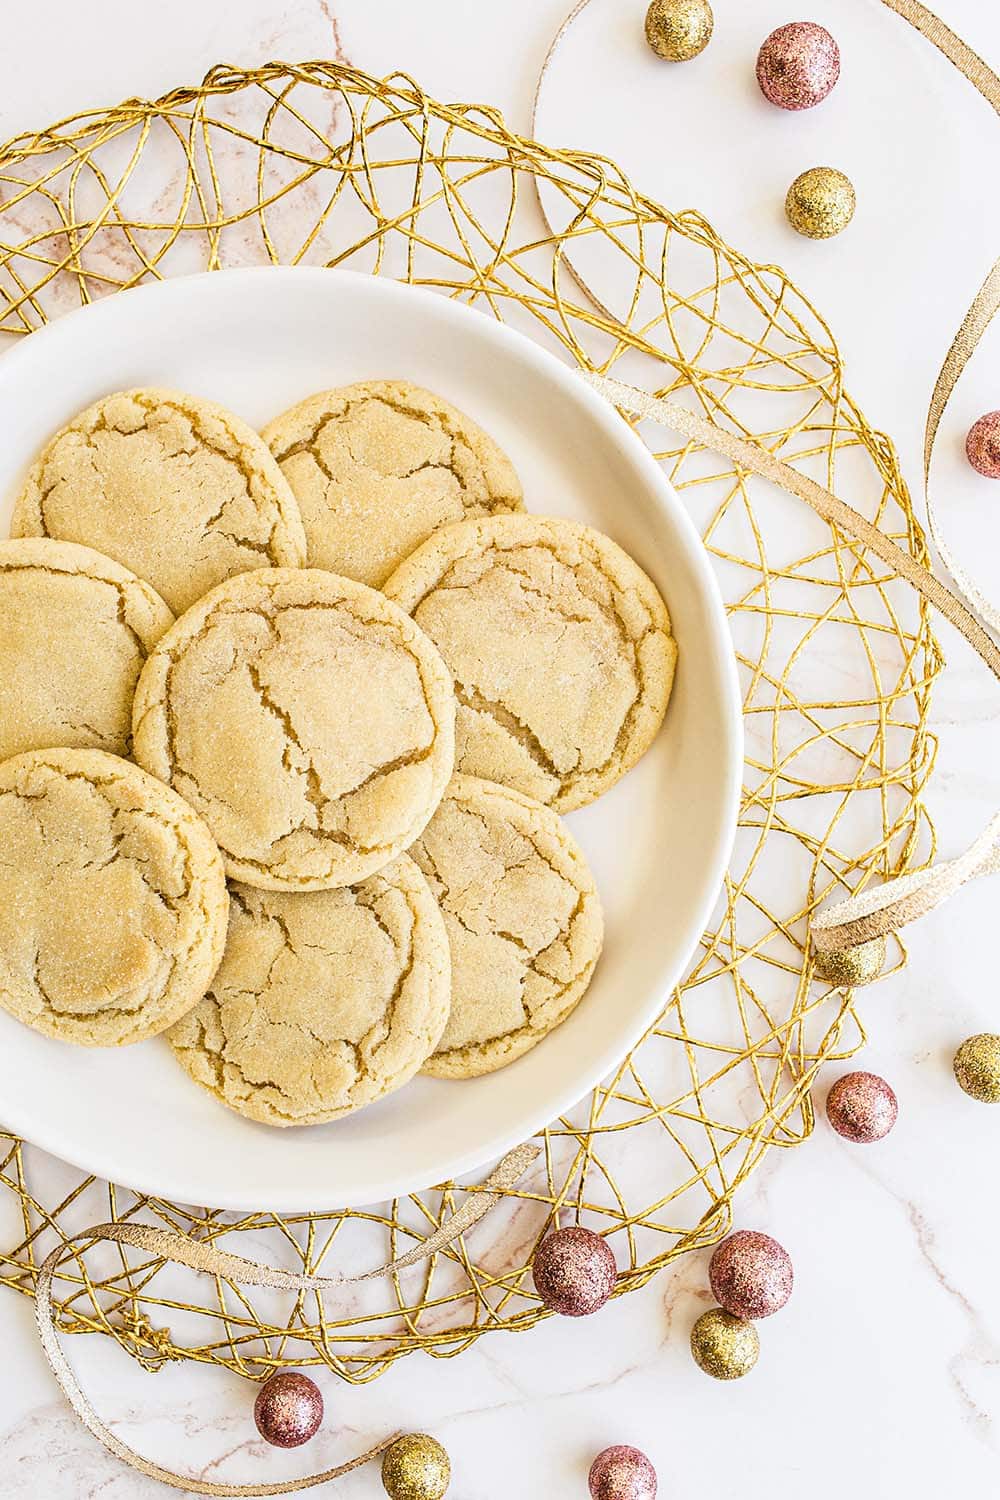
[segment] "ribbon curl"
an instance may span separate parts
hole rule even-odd
[[[409,1252],[382,1267],[353,1276],[322,1277],[283,1270],[222,1251],[181,1234],[140,1223],[102,1223],[87,1229],[79,1238],[91,1244],[108,1241],[131,1246],[202,1273],[218,1276],[234,1284],[294,1291],[322,1291],[393,1275],[441,1251],[481,1220],[495,1205],[503,1193],[514,1185],[540,1153],[541,1148],[528,1142],[506,1154],[482,1186],[444,1224]],[[40,1269],[36,1286],[35,1315],[42,1348],[60,1388],[84,1425],[111,1454],[145,1476],[174,1489],[224,1500],[254,1500],[300,1492],[342,1477],[385,1451],[399,1434],[394,1434],[344,1464],[299,1479],[263,1484],[225,1484],[182,1476],[149,1460],[127,1445],[100,1419],[80,1385],[60,1345],[53,1308],[53,1279],[60,1262],[79,1251],[61,1244],[47,1257]]]

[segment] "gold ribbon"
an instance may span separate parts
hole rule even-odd
[[[442,1250],[486,1216],[504,1192],[513,1186],[538,1156],[542,1148],[527,1142],[505,1155],[478,1192],[466,1200],[456,1213],[416,1247],[391,1263],[359,1275],[323,1277],[282,1270],[206,1245],[187,1236],[139,1223],[106,1223],[93,1226],[79,1237],[89,1247],[105,1240],[127,1245],[203,1273],[218,1276],[234,1284],[294,1291],[322,1291],[394,1275]],[[393,1434],[369,1450],[343,1464],[303,1478],[268,1484],[227,1484],[188,1478],[156,1464],[129,1447],[100,1419],[80,1385],[60,1345],[54,1317],[52,1289],[56,1269],[68,1257],[81,1252],[62,1244],[49,1255],[40,1269],[36,1288],[35,1312],[41,1344],[57,1382],[83,1424],[109,1452],[145,1476],[180,1491],[230,1500],[248,1500],[295,1493],[322,1485],[356,1469],[387,1449],[399,1434]]]
[[[796,496],[832,525],[861,541],[895,572],[919,591],[964,637],[1000,682],[1000,649],[985,627],[1000,632],[1000,613],[959,563],[943,538],[932,499],[930,474],[935,441],[948,401],[971,356],[1000,305],[1000,259],[982,285],[948,351],[936,381],[926,419],[923,459],[924,489],[930,535],[955,585],[954,593],[852,507],[760,446],[742,439],[675,402],[659,399],[640,389],[597,374],[583,377],[617,408],[654,421],[718,453]],[[812,918],[811,940],[819,951],[834,951],[889,934],[935,909],[970,879],[1000,870],[1000,814],[996,815],[964,854],[840,902]],[[972,84],[1000,115],[1000,78],[971,48],[918,0],[880,0],[924,35]],[[545,59],[535,95],[533,125],[537,118],[544,80],[561,41],[590,0],[580,0],[560,27]],[[581,288],[611,321],[623,327],[567,259],[567,265]],[[542,215],[550,231],[552,227],[539,192]]]

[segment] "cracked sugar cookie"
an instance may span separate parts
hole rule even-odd
[[[557,518],[517,515],[464,522],[445,529],[422,545],[387,581],[383,591],[408,611],[439,648],[453,675],[458,706],[456,768],[507,785],[563,812],[589,803],[613,785],[647,750],[662,723],[671,691],[677,653],[667,609],[652,581],[616,543],[590,527]]]
[[[432,820],[410,851],[442,908],[451,953],[452,1003],[450,1017],[437,1050],[423,1070],[438,1077],[467,1078],[497,1070],[528,1051],[568,1016],[590,983],[603,943],[603,919],[596,886],[585,859],[560,818],[547,807],[507,788],[473,777],[456,775]]]
[[[132,697],[139,674],[153,645],[173,622],[173,615],[152,588],[117,563],[86,547],[41,538],[0,542],[0,761],[29,749],[56,747],[93,747],[120,755],[130,754]]]
[[[301,566],[305,560],[305,540],[296,503],[266,444],[246,423],[222,407],[192,395],[157,389],[138,389],[106,396],[76,417],[51,439],[31,470],[15,506],[11,530],[15,537],[48,537],[86,544],[112,557],[152,585],[176,614],[186,609],[214,585],[233,575],[267,566]]]
[[[0,890],[0,1004],[16,1018],[51,1037],[92,1047],[132,1044],[165,1030],[202,997],[223,954],[229,907],[222,860],[206,826],[176,794],[131,763],[93,749],[54,749],[24,753],[0,764],[0,846],[4,853]]]
[[[389,380],[362,383],[315,394],[275,419],[263,434],[299,504],[307,540],[309,565],[339,573],[378,588],[397,565],[438,528],[467,518],[522,510],[522,491],[513,465],[495,442],[467,416],[431,392],[405,382]]]
[[[372,874],[405,849],[427,823],[451,776],[454,754],[454,699],[449,673],[433,644],[400,608],[361,584],[319,570],[260,570],[222,583],[182,616],[155,647],[139,679],[133,708],[134,752],[139,764],[174,787],[203,816],[222,850],[230,876],[256,887],[302,891],[349,885]]]
[[[440,911],[415,863],[403,855],[376,874],[355,886],[303,894],[259,890],[243,885],[232,886],[229,931],[224,958],[206,997],[167,1034],[176,1057],[191,1077],[234,1111],[269,1125],[316,1125],[363,1107],[407,1082],[436,1047],[449,1012],[450,980],[448,944]]]

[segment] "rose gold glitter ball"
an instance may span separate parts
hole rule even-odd
[[[855,1143],[873,1143],[883,1138],[895,1125],[898,1112],[898,1103],[893,1090],[883,1078],[865,1071],[856,1071],[843,1076],[831,1088],[826,1103],[828,1119],[835,1130],[842,1136]]]
[[[757,59],[756,75],[761,90],[771,103],[788,110],[803,110],[817,105],[830,93],[839,78],[840,68],[839,48],[832,35],[818,23],[805,21],[789,23],[778,28],[762,43]]]
[[[657,1492],[657,1474],[650,1460],[637,1448],[627,1445],[615,1445],[607,1448],[596,1456],[589,1473],[589,1488],[593,1500],[654,1500]]]
[[[533,1272],[535,1289],[546,1307],[565,1316],[586,1316],[599,1310],[611,1296],[617,1280],[617,1268],[613,1252],[603,1238],[580,1226],[571,1226],[552,1232],[544,1238],[534,1254]]]
[[[793,1288],[793,1269],[790,1257],[778,1242],[766,1234],[754,1231],[738,1231],[719,1244],[712,1255],[709,1270],[711,1289],[718,1303],[728,1312],[739,1318],[752,1320],[769,1316],[780,1310],[788,1300]]]
[[[296,1372],[278,1372],[269,1378],[257,1395],[254,1408],[254,1417],[260,1435],[271,1445],[283,1448],[297,1447],[309,1441],[315,1434],[323,1419],[324,1405],[322,1395],[316,1384],[306,1376]]]
[[[985,414],[976,421],[969,431],[966,441],[966,452],[969,462],[981,475],[993,479],[1000,479],[1000,411],[995,410]]]

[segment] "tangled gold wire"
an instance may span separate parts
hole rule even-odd
[[[687,978],[651,1030],[605,1085],[544,1133],[541,1163],[478,1231],[412,1272],[343,1297],[253,1295],[122,1251],[77,1251],[58,1272],[60,1327],[110,1334],[150,1369],[173,1357],[219,1363],[260,1379],[277,1366],[322,1361],[352,1382],[369,1381],[410,1350],[453,1356],[490,1329],[528,1329],[543,1315],[528,1273],[534,1244],[557,1215],[578,1217],[611,1238],[625,1294],[686,1250],[716,1240],[729,1225],[731,1198],[771,1147],[798,1144],[813,1128],[809,1091],[822,1062],[853,1050],[864,1037],[850,997],[814,981],[808,941],[809,914],[823,898],[925,861],[934,843],[921,803],[935,748],[925,722],[939,657],[923,607],[869,555],[766,484],[689,445],[656,454],[699,524],[726,598],[744,685],[747,749],[740,831],[725,889]],[[212,72],[201,86],[83,116],[14,140],[0,151],[0,333],[26,334],[65,309],[156,277],[263,261],[345,266],[432,287],[519,327],[572,361],[689,402],[840,492],[922,560],[925,546],[890,441],[870,427],[844,390],[838,348],[817,314],[781,271],[747,261],[694,213],[672,214],[639,194],[609,161],[520,139],[489,108],[439,105],[403,76],[379,82],[345,66],[316,62]],[[366,1211],[235,1215],[165,1203],[60,1168],[11,1135],[0,1137],[0,1281],[30,1296],[39,1261],[94,1220],[138,1216],[261,1259],[314,1271],[384,1261],[432,1231],[468,1191],[455,1183]]]

